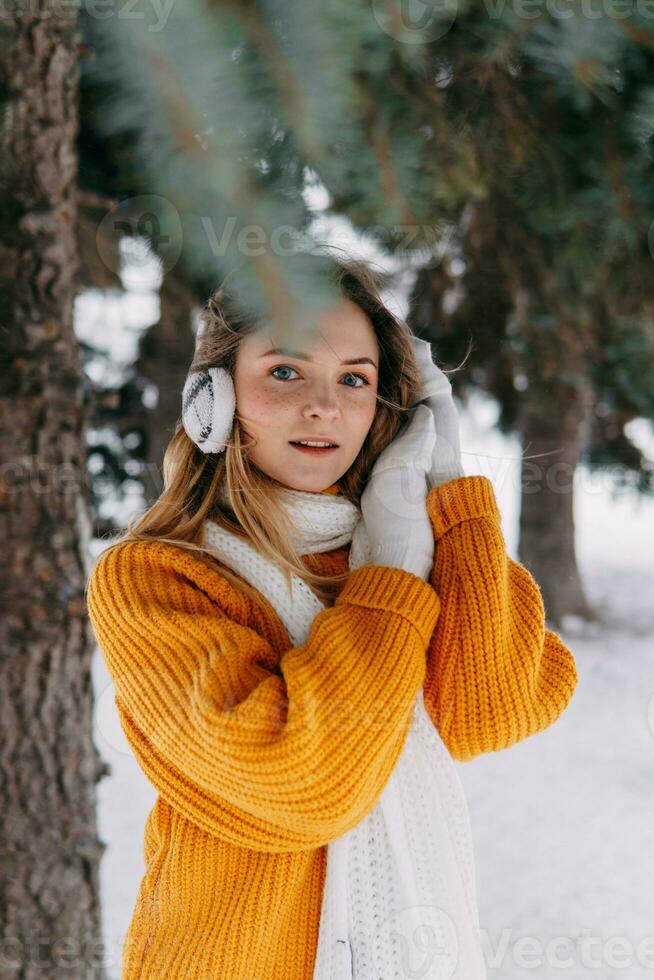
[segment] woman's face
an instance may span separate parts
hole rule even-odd
[[[379,358],[379,348],[371,321],[355,303],[341,296],[337,302],[319,315],[317,332],[296,352],[270,353],[272,348],[279,350],[269,327],[244,336],[237,350],[234,373],[236,409],[246,433],[257,441],[249,450],[250,457],[260,470],[289,488],[317,493],[331,486],[348,470],[358,455],[375,416]],[[326,440],[337,444],[337,448],[321,453],[306,452],[293,446],[291,442],[299,440]]]

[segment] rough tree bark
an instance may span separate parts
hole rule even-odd
[[[576,615],[589,621],[599,619],[598,613],[587,601],[576,559],[574,512],[574,479],[580,462],[584,422],[591,408],[591,395],[586,378],[588,331],[582,315],[551,285],[537,299],[524,288],[516,299],[517,316],[526,345],[521,360],[527,383],[519,401],[518,426],[522,441],[520,530],[518,558],[531,572],[541,587],[547,620],[553,627],[561,627],[565,614]],[[533,324],[535,308],[555,310],[556,318],[549,326]]]
[[[87,404],[72,321],[77,269],[75,195],[79,35],[72,6],[49,2],[16,6],[16,14],[3,17],[0,46],[0,278],[1,307],[0,528],[4,548],[0,585],[2,655],[0,659],[0,978],[43,979],[103,978],[99,897],[99,861],[105,846],[96,833],[95,784],[107,770],[93,745],[91,660],[94,642],[84,602],[89,525],[85,462],[85,415]]]
[[[597,615],[586,599],[576,559],[574,512],[574,478],[580,459],[582,422],[584,416],[582,391],[577,387],[554,379],[546,380],[532,376],[521,398],[519,425],[523,448],[521,468],[521,502],[518,557],[534,576],[541,587],[548,623],[560,628],[564,614],[574,614],[588,620],[596,619]]]

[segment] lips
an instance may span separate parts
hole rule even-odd
[[[337,444],[333,443],[329,445],[325,446],[307,446],[306,444],[299,441],[291,441],[290,444],[296,446],[300,446],[303,448],[322,448],[320,449],[329,448],[338,448]]]
[[[335,451],[338,446],[334,445],[330,447],[315,447],[302,445],[294,442],[289,442],[290,445],[300,451],[317,457],[320,456],[327,455]]]
[[[329,443],[334,447],[338,448],[338,444],[334,440],[329,437],[316,435],[318,436],[304,437],[298,440],[293,440],[289,441],[291,445],[296,445],[305,442],[322,442]]]

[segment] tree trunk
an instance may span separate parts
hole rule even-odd
[[[85,457],[85,393],[72,321],[77,272],[75,196],[79,36],[72,8],[43,2],[37,14],[29,4],[4,22],[0,74],[0,144],[0,291],[3,297],[0,444],[3,466],[0,482],[0,518],[4,557],[0,585],[2,648],[0,663],[0,813],[0,978],[43,979],[103,978],[98,865],[105,846],[97,837],[95,784],[107,770],[93,744],[91,659],[94,643],[84,601],[89,523]]]
[[[144,456],[145,468],[143,480],[146,505],[152,505],[163,489],[163,457],[181,413],[181,396],[184,383],[194,354],[195,338],[192,328],[192,313],[198,302],[191,289],[182,278],[169,274],[164,277],[160,293],[160,319],[147,332],[142,341],[135,369],[156,387],[157,395],[156,406],[150,409],[144,406],[142,423],[145,436]]]
[[[583,387],[578,374],[576,384],[561,381],[562,366],[557,376],[548,378],[531,376],[520,402],[519,426],[523,445],[523,458],[521,466],[521,499],[519,560],[533,574],[541,589],[548,621],[555,627],[560,627],[564,614],[574,614],[586,619],[596,619],[597,615],[586,600],[576,560],[574,517],[574,476],[579,462],[584,403]]]

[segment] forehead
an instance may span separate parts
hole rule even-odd
[[[368,356],[376,358],[379,349],[373,325],[366,313],[351,300],[343,297],[307,318],[305,330],[294,331],[291,338],[281,325],[271,321],[266,323],[245,337],[240,345],[255,357],[273,348],[287,349],[313,356],[320,360],[327,354],[336,354],[339,358]]]

